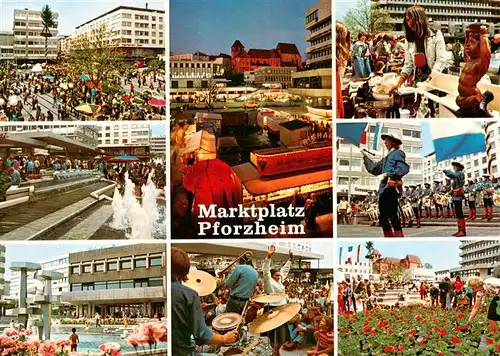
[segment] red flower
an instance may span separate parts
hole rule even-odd
[[[374,329],[372,329],[370,333],[371,336],[376,336],[377,335],[377,331]]]
[[[394,347],[390,346],[389,346],[385,348],[384,347],[384,352],[387,353],[392,353],[394,351]]]
[[[412,331],[411,329],[409,333],[413,335],[414,335],[418,332],[414,329],[412,329]]]
[[[365,334],[371,331],[371,329],[370,325],[365,325],[363,328],[363,333]]]
[[[496,346],[496,351],[499,351],[500,353],[500,344]]]
[[[441,329],[440,331],[439,329],[439,333],[438,331],[439,336],[445,336],[447,335],[447,331],[445,329]]]
[[[460,339],[458,337],[454,336],[455,337],[451,337],[450,341],[454,344],[456,344],[460,343]]]
[[[491,345],[495,343],[495,341],[493,339],[489,338],[486,340],[486,344],[489,345]]]
[[[438,353],[438,355],[436,356],[444,356],[444,354],[442,353]]]
[[[457,318],[460,319],[462,319],[464,317],[464,313],[459,313],[461,314],[458,314]]]
[[[419,316],[416,317],[416,320],[420,321],[423,320],[423,317],[419,315]]]
[[[398,345],[396,349],[396,350],[398,353],[402,353],[404,352],[404,348],[400,345]]]

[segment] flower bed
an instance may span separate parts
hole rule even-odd
[[[338,334],[339,342],[339,355],[345,356],[356,355],[419,355],[423,356],[490,355],[500,355],[500,334],[494,335],[490,333],[486,318],[487,312],[485,308],[481,309],[470,328],[466,327],[470,309],[448,311],[418,305],[391,309],[378,309],[357,314],[351,313],[346,313],[339,316]]]

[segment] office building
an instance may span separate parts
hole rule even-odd
[[[214,81],[225,87],[224,70],[224,57],[219,57],[209,56],[202,54],[187,54],[181,54],[171,55],[169,64],[170,70],[170,87],[173,93],[181,91],[185,91],[190,89],[196,91],[196,89],[208,88]]]
[[[298,95],[306,99],[307,104],[314,107],[319,107],[332,108],[332,68],[333,64],[332,59],[332,9],[330,0],[321,0],[307,11],[305,15],[306,22],[305,27],[310,33],[306,39],[310,45],[306,49],[306,65],[303,69],[292,73],[292,88],[288,90],[291,94]]]
[[[451,163],[456,160],[465,166],[464,172],[466,176],[466,180],[473,180],[481,177],[486,174],[489,174],[488,169],[488,157],[486,152],[481,152],[467,155],[444,161],[437,163],[435,153],[433,152],[424,158],[423,175],[424,182],[431,183],[435,180],[438,180],[444,183],[446,179],[445,175],[442,173],[443,169],[452,169]],[[492,173],[495,177],[499,177],[498,164],[497,158],[500,154],[500,122],[492,122],[488,129],[490,140],[491,149],[490,154]]]
[[[13,61],[14,57],[14,36],[12,32],[0,32],[0,62],[7,60]]]
[[[253,84],[258,87],[275,88],[289,88],[292,83],[292,74],[298,70],[294,67],[261,67],[256,69],[252,72],[244,72],[249,74],[249,76],[253,75]]]
[[[363,199],[366,195],[368,191],[378,190],[379,182],[379,177],[372,175],[366,171],[363,162],[363,156],[359,148],[350,144],[346,140],[339,139],[337,154],[337,194],[338,198],[349,196],[349,186],[351,199]],[[419,123],[414,123],[410,121],[404,121],[399,123],[384,122],[377,138],[377,147],[376,154],[372,159],[376,161],[380,160],[385,154],[385,148],[381,139],[380,135],[384,133],[394,133],[400,136],[403,142],[402,149],[406,154],[406,160],[410,167],[410,171],[404,178],[404,185],[414,185],[422,183],[423,158],[421,156],[422,143],[421,138],[422,131]],[[369,151],[376,153],[372,150],[375,138],[374,133],[375,133],[376,123],[369,124],[369,129],[367,133],[367,146]]]
[[[500,261],[500,241],[496,240],[489,240],[475,241],[467,240],[460,243],[459,247],[461,251],[459,254],[460,258],[460,274],[464,277],[479,275],[482,278],[492,277],[494,267],[499,265]]]
[[[97,313],[103,316],[121,317],[125,315],[130,316],[152,318],[166,315],[166,244],[136,244],[126,246],[114,247],[78,252],[69,254],[69,276],[70,290],[62,295],[62,301],[76,306],[77,317],[92,317]]]
[[[500,32],[500,2],[497,0],[424,0],[417,2],[419,6],[423,7],[428,18],[433,27],[442,31],[445,37],[464,37],[468,25],[472,23],[483,23],[489,25],[489,30],[491,35]],[[403,21],[406,10],[410,7],[415,5],[415,0],[372,0],[379,4],[381,8],[385,10],[390,14],[395,34],[400,35],[404,33]]]
[[[132,7],[128,6],[119,6],[99,16],[76,27],[71,36],[72,40],[76,40],[82,36],[86,36],[91,42],[93,39],[93,32],[103,26],[109,31],[109,39],[111,43],[119,48],[124,52],[129,60],[142,61],[146,59],[160,58],[165,55],[164,31],[165,21],[165,11],[152,9],[148,9],[147,3],[145,8]]]
[[[166,154],[167,146],[167,141],[166,136],[151,136],[150,139],[150,151],[151,155],[158,156],[165,156]]]
[[[47,39],[47,58],[45,55],[45,38],[41,34],[44,29],[40,10],[18,9],[14,9],[13,29],[14,33],[14,58],[19,61],[29,61],[33,62],[47,59],[54,60],[57,58],[58,50],[58,12],[52,12],[55,26],[49,29],[52,36]]]

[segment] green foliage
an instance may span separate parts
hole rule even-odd
[[[452,45],[452,49],[453,61],[455,67],[459,67],[461,62],[464,60],[462,52],[463,52],[463,45],[459,42],[457,41]]]
[[[374,34],[393,30],[393,25],[389,22],[391,18],[390,14],[385,10],[381,8],[379,4],[370,0],[358,0],[356,7],[348,11],[344,18],[344,22],[350,30],[352,35],[356,38],[359,32],[371,33]]]
[[[394,282],[401,283],[405,283],[409,282],[411,278],[409,272],[409,270],[405,268],[401,265],[398,265],[397,267],[385,275],[386,279],[391,281]]]
[[[148,73],[152,73],[155,75],[162,70],[166,69],[165,68],[165,62],[161,61],[157,59],[156,59],[149,61],[147,64],[147,71]]]
[[[373,259],[373,253],[375,249],[374,247],[374,243],[372,241],[368,241],[365,243],[365,247],[367,251],[367,255],[365,257],[366,259],[371,260]]]
[[[54,20],[52,11],[49,5],[44,5],[42,8],[41,13],[40,15],[44,26],[47,28],[51,28],[55,27],[55,22]]]

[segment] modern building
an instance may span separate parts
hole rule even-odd
[[[171,55],[169,64],[170,70],[170,87],[172,92],[183,92],[187,90],[202,90],[217,83],[216,85],[225,86],[224,73],[224,58],[220,57],[215,58],[201,54],[188,54],[181,54]]]
[[[368,191],[378,190],[379,182],[379,177],[373,176],[367,172],[363,164],[363,156],[358,148],[352,145],[345,140],[339,139],[337,154],[337,194],[338,198],[349,196],[349,187],[351,199],[362,199],[366,196]],[[379,133],[394,133],[402,137],[403,143],[402,148],[406,155],[406,159],[410,166],[410,172],[404,177],[404,185],[413,185],[422,183],[422,179],[423,159],[421,155],[422,144],[421,137],[422,130],[420,124],[409,121],[405,121],[398,123],[384,122]],[[369,128],[367,132],[367,146],[369,151],[373,151],[372,149],[375,138],[374,136],[376,124],[369,124]],[[380,135],[377,139],[377,148],[376,155],[372,158],[379,161],[386,153]]]
[[[52,281],[52,295],[55,297],[60,297],[64,293],[69,291],[68,270],[68,261],[69,255],[65,254],[35,262],[41,265],[42,270],[62,273],[65,276],[61,279]],[[37,279],[36,278],[36,272],[28,272],[27,286],[29,294],[35,294],[43,291],[43,282]],[[11,272],[10,281],[10,288],[9,299],[18,299],[20,287],[20,272]]]
[[[442,172],[445,169],[452,169],[451,162],[457,161],[463,164],[467,181],[479,178],[488,173],[488,157],[486,152],[471,154],[444,161],[437,163],[435,153],[433,152],[425,156],[423,164],[423,178],[424,182],[432,183],[435,180],[440,180],[441,182],[445,182],[446,178]],[[499,166],[497,157],[500,157],[500,121],[490,123],[488,129],[491,147],[490,156],[492,163],[492,172],[495,177],[499,177]]]
[[[306,22],[305,27],[310,32],[306,39],[310,45],[306,49],[306,66],[301,70],[296,71],[292,75],[292,88],[288,90],[291,94],[298,95],[306,99],[310,106],[332,108],[332,69],[333,65],[332,58],[332,9],[330,0],[321,0],[307,11],[305,15]]]
[[[8,289],[6,285],[5,278],[5,272],[6,252],[6,248],[4,245],[0,245],[0,296],[3,296]]]
[[[62,301],[76,306],[77,317],[92,317],[97,313],[103,316],[121,317],[131,315],[138,317],[149,318],[165,316],[167,304],[166,293],[167,284],[166,277],[166,244],[139,244],[78,252],[69,254],[69,276],[70,290],[62,295]]]
[[[121,123],[106,124],[108,123],[102,125],[99,135],[99,148],[104,150],[107,155],[132,155],[142,157],[149,156],[150,150],[150,128],[149,124],[141,123],[133,123],[119,122]]]
[[[232,69],[237,73],[243,73],[246,71],[250,71],[255,70],[261,67],[294,67],[300,69],[302,68],[302,58],[295,44],[289,43],[278,43],[275,49],[253,49],[245,50],[245,46],[238,40],[236,40],[231,47],[231,59]]]
[[[165,156],[166,154],[167,146],[167,141],[166,136],[162,135],[164,136],[151,136],[150,139],[150,151],[151,155],[160,156]]]
[[[489,276],[492,276],[494,267],[500,265],[500,241],[496,240],[483,240],[477,241],[465,240],[460,243],[459,247],[461,251],[459,254],[460,258],[460,274],[464,277],[478,275],[483,279]]]
[[[99,145],[99,134],[101,130],[101,126],[83,125],[56,125],[48,127],[46,126],[31,125],[15,126],[5,126],[2,131],[19,132],[29,137],[31,133],[40,132],[51,132],[65,137],[95,148]]]
[[[260,67],[249,73],[253,73],[254,77],[253,80],[253,84],[258,87],[277,88],[289,88],[292,83],[292,74],[298,70],[294,67]]]
[[[76,27],[71,36],[73,41],[84,35],[92,41],[94,32],[103,26],[110,32],[109,41],[125,52],[128,60],[141,61],[148,59],[159,58],[165,55],[164,31],[165,21],[165,11],[152,9],[146,4],[145,8],[132,7],[128,6],[119,6],[99,16]]]
[[[365,261],[362,261],[350,263],[346,263],[346,261],[340,262],[336,270],[336,274],[335,276],[338,281],[345,281],[348,277],[351,281],[354,276],[357,280],[360,276],[362,280],[367,279],[374,282],[378,282],[380,279],[380,275],[373,270],[372,262],[369,260]]]
[[[52,12],[55,26],[49,29],[52,36],[47,39],[47,58],[45,55],[45,38],[41,34],[44,29],[40,10],[30,10],[26,8],[24,9],[15,9],[13,22],[14,42],[14,56],[17,61],[30,61],[34,62],[44,60],[56,60],[58,52],[58,12]]]
[[[436,274],[434,270],[433,269],[423,268],[413,268],[409,269],[409,274],[411,281],[430,282],[434,282],[436,279]]]
[[[445,37],[464,37],[468,25],[472,23],[484,23],[489,25],[490,34],[500,33],[500,2],[497,0],[425,0],[423,1],[418,1],[418,5],[423,7],[433,27],[442,31]],[[404,33],[403,23],[404,15],[408,7],[415,5],[415,0],[372,0],[380,5],[381,8],[385,10],[391,15],[391,22],[394,27],[394,32],[399,35]]]
[[[276,246],[280,246],[286,248],[288,248],[295,251],[304,252],[312,252],[312,244],[310,240],[300,240],[298,241],[291,241],[283,242],[285,241],[277,242],[276,241]]]
[[[67,54],[70,50],[71,44],[71,36],[67,35],[60,35],[57,37],[58,45],[58,54],[61,55]]]
[[[13,60],[14,58],[14,36],[12,32],[0,32],[0,62],[7,60]]]

